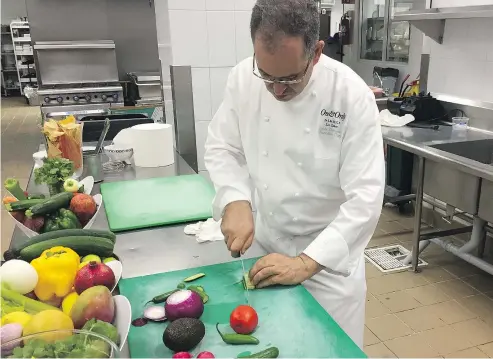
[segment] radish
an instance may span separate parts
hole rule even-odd
[[[172,357],[173,358],[183,358],[188,359],[194,357],[188,352],[179,352],[175,353]]]
[[[203,359],[215,358],[214,354],[210,353],[212,352],[205,351],[200,353],[197,356],[197,358],[205,358]]]
[[[168,297],[165,306],[166,317],[171,321],[182,318],[200,318],[204,310],[204,305],[201,298],[198,294],[193,291],[189,290],[179,290]]]

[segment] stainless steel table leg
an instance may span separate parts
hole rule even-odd
[[[417,273],[418,270],[419,244],[422,211],[423,197],[424,174],[425,168],[425,160],[423,157],[419,157],[418,166],[418,176],[417,181],[415,217],[414,226],[413,238],[412,259],[412,270]]]

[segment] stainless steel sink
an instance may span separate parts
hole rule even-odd
[[[425,169],[424,192],[455,207],[472,214],[477,214],[482,218],[488,221],[493,221],[493,183],[485,180],[479,177],[459,170],[445,163],[434,162],[433,160],[427,160]],[[478,141],[459,142],[434,145],[430,147],[475,161],[485,164],[493,164],[493,140],[476,140]]]
[[[486,164],[493,164],[493,140],[479,140],[475,141],[453,143],[449,143],[429,146],[458,156],[463,157]]]

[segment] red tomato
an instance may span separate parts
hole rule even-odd
[[[241,305],[234,309],[230,316],[230,326],[236,333],[241,334],[248,334],[252,333],[255,329],[258,323],[258,316],[255,310],[251,307],[247,305]]]

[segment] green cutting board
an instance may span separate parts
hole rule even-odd
[[[214,326],[218,322],[223,332],[233,332],[229,326],[229,317],[232,310],[237,306],[245,303],[244,289],[241,283],[242,269],[239,261],[225,263],[128,279],[123,279],[119,282],[120,292],[128,298],[132,307],[132,318],[141,317],[146,302],[155,296],[174,289],[185,277],[202,272],[207,275],[192,283],[203,286],[210,298],[206,305],[201,319],[206,327],[206,335],[199,345],[191,351],[195,356],[202,351],[210,351],[218,358],[235,358],[241,352],[248,351],[255,353],[273,345],[279,348],[281,358],[365,358],[366,356],[308,292],[303,286],[269,288],[249,291],[249,304],[255,308],[259,317],[259,324],[254,334],[260,341],[260,345],[246,345],[234,346],[223,343]],[[142,327],[131,327],[128,340],[131,358],[171,358],[173,353],[163,345],[162,336],[168,322],[162,323],[150,323]],[[247,269],[251,267],[256,259],[243,260]]]
[[[185,175],[179,176],[145,179],[139,180],[105,183],[100,186],[110,230],[115,232],[198,220],[206,219],[212,216],[212,203],[215,193],[213,185],[203,177],[199,175]]]

